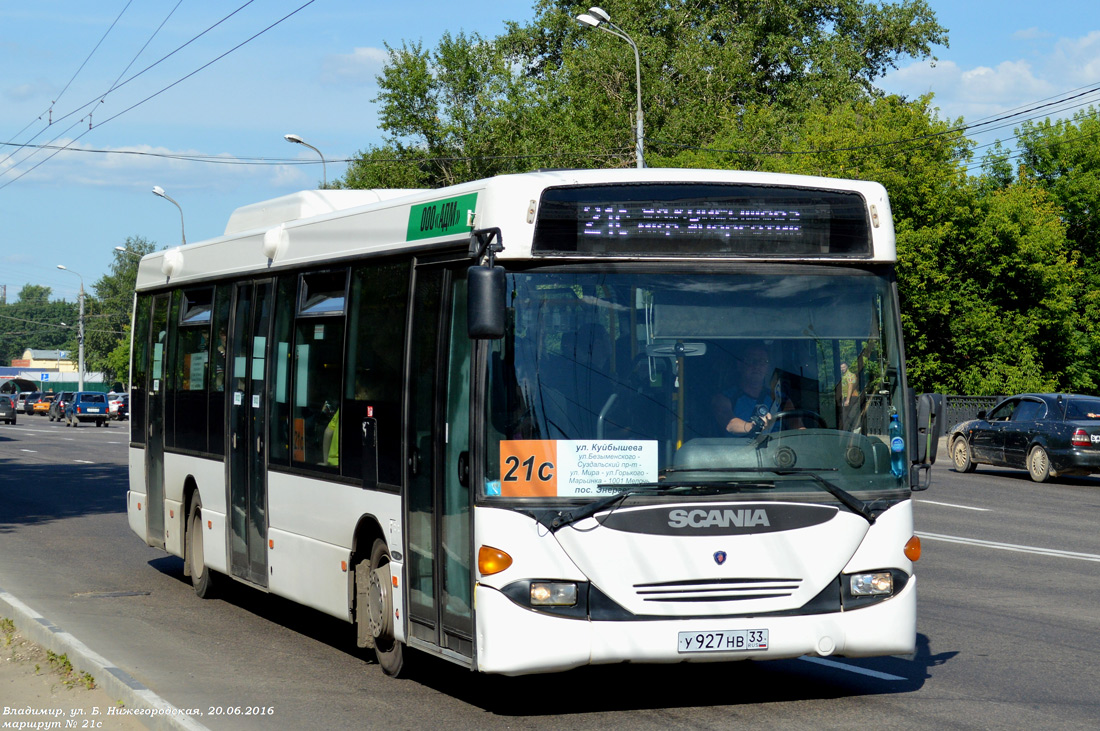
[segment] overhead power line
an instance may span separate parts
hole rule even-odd
[[[136,108],[207,68],[288,19],[315,2],[317,0],[306,0],[308,1],[281,18],[210,61],[138,102],[117,113],[100,123],[93,125],[89,122],[89,129],[67,143],[27,170],[0,186],[1,190],[34,170],[80,139],[93,129],[101,126]],[[198,35],[190,41],[150,66],[108,91],[112,91],[122,86],[178,51],[203,34]],[[205,33],[254,1],[250,0],[204,32]],[[102,97],[97,97],[94,103],[100,101]],[[57,138],[50,142],[55,142]]]

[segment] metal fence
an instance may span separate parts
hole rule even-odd
[[[991,410],[1005,396],[983,396],[961,395],[933,394],[939,402],[937,407],[936,426],[939,436],[945,436],[951,427],[960,422],[977,418],[978,412]]]

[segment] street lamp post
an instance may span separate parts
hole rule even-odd
[[[632,48],[635,56],[636,72],[637,111],[636,116],[636,156],[638,168],[644,168],[643,143],[643,118],[641,84],[640,57],[637,45],[628,34],[612,22],[607,12],[598,7],[591,7],[588,12],[577,16],[576,20],[582,24],[587,25],[620,38],[628,42]]]
[[[293,134],[285,134],[284,138],[289,142],[303,145],[315,151],[321,158],[323,169],[323,188],[327,188],[327,168],[324,156],[319,149],[304,141],[300,136]]]
[[[163,188],[159,186],[154,186],[152,190],[154,194],[167,200],[174,204],[179,210],[181,218],[181,234],[182,244],[186,246],[186,241],[184,227],[184,217],[182,207],[174,199],[167,195]]]
[[[78,390],[83,392],[84,388],[84,300],[85,296],[82,276],[78,273],[62,265],[57,265],[58,269],[70,272],[80,278],[79,307],[78,334]]]
[[[127,255],[140,260],[142,257],[142,255],[123,246],[117,246],[113,248],[117,251],[127,254]]]

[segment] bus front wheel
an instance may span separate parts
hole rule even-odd
[[[360,625],[360,636],[371,640],[380,666],[385,674],[391,676],[399,675],[404,665],[403,645],[395,639],[392,579],[390,571],[390,556],[386,543],[381,539],[375,539],[369,561],[360,562],[356,574],[359,607],[357,620]]]
[[[214,591],[214,581],[211,570],[205,566],[203,543],[202,516],[202,507],[200,498],[196,495],[191,506],[187,526],[187,544],[186,557],[194,591],[199,598],[208,598],[212,596]]]

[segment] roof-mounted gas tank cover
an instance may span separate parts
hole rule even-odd
[[[414,189],[325,190],[306,190],[237,208],[231,215],[224,233],[228,235],[259,229],[267,229],[283,223],[367,205],[406,196],[421,191]]]

